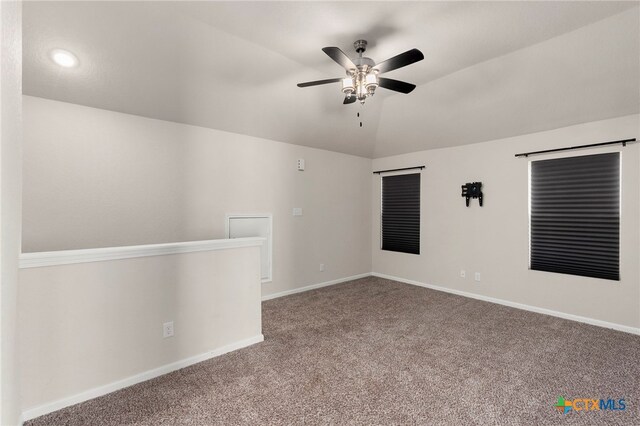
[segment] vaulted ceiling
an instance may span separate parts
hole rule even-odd
[[[479,142],[640,112],[640,16],[638,2],[180,2],[89,2],[25,2],[23,14],[24,94],[51,99],[374,158],[427,149]],[[300,89],[297,82],[344,76],[344,71],[320,50],[326,46],[336,46],[355,57],[352,43],[362,37],[370,42],[365,55],[378,62],[414,47],[423,51],[425,60],[384,75],[418,85],[409,96],[380,89],[365,105],[343,105],[339,84]],[[65,48],[78,55],[80,66],[62,70],[51,61],[48,54],[54,48]]]

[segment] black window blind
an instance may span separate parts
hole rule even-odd
[[[619,280],[620,177],[620,153],[607,153],[601,154],[531,162],[531,215],[530,268],[536,270],[615,280]]]
[[[407,174],[382,177],[382,249],[386,250],[415,254],[420,254],[420,173]]]

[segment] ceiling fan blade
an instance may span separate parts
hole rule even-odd
[[[352,97],[345,97],[343,103],[344,104],[346,105],[347,104],[355,103],[356,101],[357,100],[355,95],[350,96]]]
[[[337,47],[325,47],[321,49],[332,59],[337,63],[347,70],[352,70],[357,68],[355,64],[351,60],[342,50]]]
[[[424,56],[420,50],[414,48],[389,59],[378,64],[373,67],[374,70],[378,70],[381,74],[382,73],[390,71],[406,66],[424,59]]]
[[[386,89],[391,90],[402,93],[407,94],[413,91],[417,87],[413,84],[397,80],[380,77],[379,80],[379,86]]]
[[[298,83],[297,86],[302,88],[305,87],[315,86],[320,85],[332,83],[339,82],[343,79],[341,78],[332,78],[334,79],[329,79],[314,81],[306,82],[302,83]]]

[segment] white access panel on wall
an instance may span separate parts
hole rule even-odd
[[[260,237],[267,238],[261,249],[261,275],[262,283],[272,281],[272,214],[226,214],[226,238]]]

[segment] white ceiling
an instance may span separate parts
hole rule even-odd
[[[373,158],[433,148],[473,143],[640,112],[640,17],[637,2],[90,2],[24,2],[24,94],[160,119],[174,121]],[[298,89],[297,82],[343,76],[343,71],[320,50],[326,46],[337,46],[354,57],[352,42],[362,37],[370,41],[366,55],[378,62],[414,47],[423,51],[426,60],[384,75],[419,85],[409,96],[381,90],[362,107],[357,104],[344,106],[338,84]],[[60,70],[47,56],[53,48],[67,48],[79,57],[80,67]],[[360,112],[364,127],[360,128],[356,113]]]

